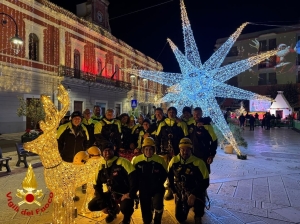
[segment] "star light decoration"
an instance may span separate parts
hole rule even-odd
[[[203,112],[203,116],[210,116],[215,124],[220,130],[228,141],[234,148],[238,155],[242,155],[238,147],[233,135],[228,126],[220,109],[215,97],[255,100],[263,100],[272,101],[271,98],[266,97],[225,84],[224,82],[277,53],[277,50],[270,51],[221,67],[222,62],[248,22],[241,25],[229,38],[206,62],[202,64],[196,44],[183,0],[180,1],[181,11],[181,15],[183,30],[185,53],[184,55],[169,38],[168,40],[170,45],[180,66],[181,73],[172,73],[146,70],[126,69],[122,69],[126,72],[160,83],[169,87],[165,96],[160,99],[160,102],[170,102],[181,112],[184,106],[202,107]]]

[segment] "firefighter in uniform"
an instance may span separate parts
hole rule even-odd
[[[217,146],[217,138],[213,128],[210,123],[212,118],[208,117],[202,117],[202,111],[200,107],[196,107],[193,112],[194,121],[196,121],[189,128],[189,136],[192,141],[193,145],[193,155],[203,160],[206,164],[207,168],[210,174],[210,165],[213,161],[214,158],[216,154]]]
[[[102,151],[102,155],[104,159],[101,162],[94,186],[95,192],[95,196],[89,203],[87,208],[91,211],[99,211],[103,210],[109,214],[106,218],[106,222],[109,223],[115,219],[120,210],[124,216],[123,219],[122,224],[129,224],[132,215],[134,211],[134,198],[136,198],[137,186],[137,178],[135,169],[131,163],[126,159],[120,157],[114,156],[114,145],[110,143],[107,143]]]
[[[112,109],[107,109],[105,115],[105,117],[97,123],[95,124],[94,133],[96,144],[102,151],[104,146],[107,142],[112,142],[115,147],[116,152],[120,149],[121,143],[121,125],[120,121],[114,118],[115,116],[115,111]]]
[[[182,121],[178,118],[176,117],[177,113],[177,109],[175,107],[172,107],[168,108],[167,113],[168,117],[161,122],[158,127],[156,133],[156,144],[157,154],[163,155],[165,159],[167,164],[170,161],[173,156],[178,154],[179,152],[179,147],[178,147],[180,139],[188,135],[188,131],[187,128],[186,123]],[[173,199],[173,195],[170,189],[167,186],[167,192],[165,196],[165,200],[171,200]]]
[[[175,194],[175,200],[176,204],[175,211],[175,216],[179,223],[184,222],[187,218],[190,208],[193,207],[195,216],[194,215],[195,224],[201,224],[201,218],[204,214],[205,204],[205,196],[206,190],[209,185],[209,174],[204,161],[192,155],[192,141],[188,138],[181,139],[179,144],[180,152],[177,156],[173,157],[169,164],[168,169],[168,176],[170,187]]]
[[[83,113],[83,117],[84,117],[82,121],[82,123],[86,128],[88,130],[89,136],[89,143],[90,143],[89,147],[93,146],[95,143],[94,131],[94,127],[95,125],[98,121],[92,119],[91,117],[91,113],[90,109],[86,109]]]
[[[155,212],[154,219],[154,224],[161,224],[161,221],[163,213],[163,202],[165,190],[164,183],[167,177],[167,166],[163,158],[155,154],[155,142],[153,138],[149,137],[144,139],[142,147],[142,154],[134,158],[132,162],[137,172],[138,178],[138,185],[139,195],[141,207],[142,216],[144,224],[151,224],[153,215],[151,205],[152,205]]]

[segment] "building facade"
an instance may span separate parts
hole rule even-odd
[[[246,59],[252,56],[271,50],[277,49],[280,51],[275,55],[229,80],[228,84],[264,95],[269,95],[269,90],[271,86],[282,86],[288,83],[296,84],[300,89],[300,57],[299,53],[300,29],[296,26],[272,29],[240,35],[238,39],[230,50],[222,65],[226,65],[237,61]],[[215,47],[218,48],[229,38],[221,38],[216,41]],[[300,107],[300,95],[298,95],[298,107]]]
[[[31,98],[39,98],[41,93],[48,95],[59,108],[60,106],[56,97],[56,87],[61,83],[69,90],[71,102],[69,112],[77,110],[82,111],[87,108],[92,109],[93,105],[100,105],[104,111],[108,108],[114,108],[118,114],[131,110],[131,100],[136,99],[139,104],[138,110],[147,114],[161,95],[164,87],[149,80],[142,80],[122,71],[120,68],[137,67],[143,69],[159,70],[163,69],[161,64],[113,36],[110,32],[107,9],[108,1],[104,0],[98,1],[89,1],[92,5],[93,13],[91,19],[84,19],[46,0],[1,0],[0,5],[0,11],[9,15],[15,20],[19,37],[25,42],[18,52],[9,42],[10,38],[15,35],[16,27],[13,21],[6,16],[0,15],[2,23],[0,39],[0,99],[1,103],[0,128],[0,133],[21,132],[30,127],[26,122],[26,117],[18,117],[16,113],[19,103],[18,97]],[[94,20],[98,20],[97,24]]]

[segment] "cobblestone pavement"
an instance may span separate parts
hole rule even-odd
[[[286,128],[276,128],[269,131],[256,127],[255,131],[244,130],[243,135],[246,139],[248,143],[248,149],[241,148],[242,152],[248,155],[247,160],[238,160],[235,154],[225,154],[223,150],[219,149],[212,165],[211,182],[208,192],[211,202],[210,208],[203,217],[203,223],[217,223],[240,224],[244,223],[259,224],[271,224],[300,223],[300,133],[294,131]],[[5,175],[5,171],[1,171],[0,184],[0,201],[1,205],[0,216],[0,223],[22,224],[51,223],[51,207],[47,209],[44,213],[32,216],[25,216],[21,214],[21,211],[17,212],[8,207],[8,200],[7,193],[12,192],[13,202],[17,203],[21,200],[15,196],[17,189],[22,189],[22,180],[24,179],[27,169],[23,167],[15,167],[16,161],[16,152],[5,152],[3,156],[12,156],[10,163],[13,172],[9,175]],[[165,202],[165,210],[162,224],[170,224],[177,223],[174,217],[174,200]],[[43,176],[43,167],[36,167],[34,170],[38,183],[38,189],[43,189],[45,195],[41,204],[45,204],[49,196],[49,192],[46,187]],[[89,213],[85,216],[79,213],[76,223],[104,223],[105,214],[98,218],[89,217]],[[140,209],[136,209],[133,215],[131,223],[138,224],[142,223]],[[77,192],[81,200],[75,203],[77,208],[80,208],[84,197],[79,188]],[[4,134],[0,136],[0,139],[20,139],[17,134],[12,138],[13,135]],[[39,157],[28,157],[31,163],[39,165]],[[191,210],[186,224],[193,223],[193,213]],[[38,205],[21,205],[30,210],[38,208]],[[123,215],[119,215],[112,224],[120,223]]]

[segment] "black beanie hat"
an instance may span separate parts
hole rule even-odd
[[[71,119],[73,119],[73,118],[78,116],[82,118],[82,115],[80,111],[74,111],[71,115]]]
[[[167,111],[168,113],[170,110],[174,110],[177,116],[177,109],[174,107],[169,107]]]
[[[150,120],[146,118],[146,119],[143,120],[143,123],[146,122],[149,124],[151,124]]]

